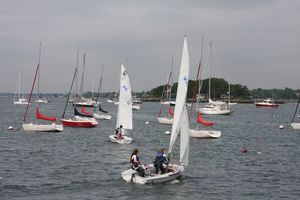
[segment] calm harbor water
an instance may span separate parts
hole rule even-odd
[[[156,119],[160,103],[143,103],[141,111],[134,111],[133,117],[134,129],[128,133],[135,140],[129,145],[118,145],[110,142],[108,136],[114,132],[117,107],[102,100],[104,104],[103,107],[111,113],[113,117],[111,121],[100,121],[99,127],[90,129],[81,129],[67,128],[61,133],[27,133],[16,128],[21,121],[24,111],[24,107],[12,105],[12,98],[0,97],[0,109],[2,113],[0,123],[0,176],[2,180],[0,191],[0,199],[16,200],[51,199],[61,200],[68,199],[191,199],[300,199],[300,131],[294,130],[288,125],[292,117],[296,104],[281,104],[278,109],[262,108],[257,108],[252,104],[238,104],[233,107],[235,111],[231,116],[205,116],[205,118],[217,122],[213,129],[222,131],[221,138],[214,140],[202,140],[190,138],[190,163],[183,175],[178,181],[157,185],[137,185],[130,183],[125,183],[121,177],[120,173],[129,167],[128,160],[131,151],[135,148],[140,149],[140,160],[145,164],[153,161],[156,150],[160,147],[169,145],[169,137],[163,133],[172,127],[160,124]],[[61,116],[65,102],[65,98],[50,98],[51,102],[41,106],[41,111],[45,114]],[[172,157],[173,163],[178,160],[178,144]],[[241,147],[248,148],[248,153],[244,154],[240,153]],[[15,131],[7,131],[8,126],[15,126]],[[195,119],[191,119],[191,128],[195,126]],[[280,124],[285,124],[285,129],[278,129]],[[32,109],[28,116],[33,118]],[[71,105],[68,110],[71,114]]]

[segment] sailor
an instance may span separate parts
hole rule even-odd
[[[145,173],[145,168],[142,164],[141,166],[138,155],[139,152],[138,149],[134,149],[130,157],[130,164],[132,169],[138,172],[138,175],[144,177]]]
[[[165,152],[166,148],[161,148],[157,153],[155,158],[154,165],[155,169],[157,174],[159,174],[159,170],[161,175],[162,174],[163,174],[167,172],[167,170],[168,162],[167,157]]]
[[[122,135],[122,130],[123,126],[121,124],[120,127],[117,128],[115,134],[115,138],[118,139],[122,139],[123,137],[122,138],[123,133]]]

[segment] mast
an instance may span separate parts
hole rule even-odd
[[[292,123],[293,123],[298,109],[300,101],[300,94],[299,97],[297,105],[293,116]]]
[[[40,77],[40,70],[39,68],[38,73],[37,88],[37,98],[36,107],[38,107],[39,92]],[[40,65],[41,53],[41,47],[42,43],[40,41],[39,48],[39,54],[38,65]]]
[[[99,92],[100,94],[100,89],[102,85],[102,81],[103,71],[103,65],[102,63],[101,74],[100,79],[97,92],[96,102],[98,102]],[[96,110],[96,106],[94,109],[94,113]]]
[[[210,42],[210,52],[209,67],[209,102],[211,98],[211,70],[212,56],[212,42]]]
[[[199,78],[201,66],[202,62],[203,50],[204,32],[202,36],[201,50],[200,59],[198,67],[197,72],[195,83],[193,90],[192,101],[192,106],[191,106],[189,115],[191,116],[193,105],[194,101],[196,101],[196,94],[197,82],[198,84],[198,96],[200,96],[200,78]],[[197,106],[199,105],[197,104],[196,104]]]
[[[75,89],[75,102],[77,102],[78,94],[78,85],[77,87],[78,79],[78,73],[76,73]],[[77,50],[77,56],[76,67],[78,70],[79,56],[79,46]]]
[[[74,73],[71,85],[68,95],[67,99],[63,113],[62,118],[64,118],[65,114],[69,99],[72,89],[75,78],[77,74],[77,69],[78,69],[76,66]]]
[[[21,71],[19,71],[19,101],[21,98]]]

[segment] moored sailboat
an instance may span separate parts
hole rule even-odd
[[[36,123],[25,123],[29,106],[29,105],[31,101],[32,95],[35,85],[36,80],[38,76],[37,93],[38,95],[39,91],[39,86],[40,68],[41,48],[41,44],[40,42],[39,55],[39,59],[34,78],[29,99],[29,103],[27,105],[26,110],[25,112],[22,126],[25,131],[38,132],[58,132],[63,131],[63,126],[60,124],[56,124],[55,122],[58,120],[54,117],[50,117],[42,115],[39,110],[39,106],[37,102],[35,112]],[[52,124],[42,124],[38,123],[38,120],[50,121],[53,122]]]
[[[298,102],[295,110],[291,124],[292,128],[295,129],[300,129],[300,122],[295,122],[295,118],[297,113],[300,101],[300,95],[298,101]],[[299,116],[298,117],[299,119]]]

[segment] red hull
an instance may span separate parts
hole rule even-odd
[[[87,128],[96,127],[96,125],[91,122],[87,121],[80,121],[66,120],[62,119],[61,122],[64,125],[62,126],[73,127],[80,127]]]
[[[260,103],[256,104],[255,103],[256,107],[267,107],[276,108],[280,106],[277,104],[268,104],[270,105],[262,104],[258,104]]]

